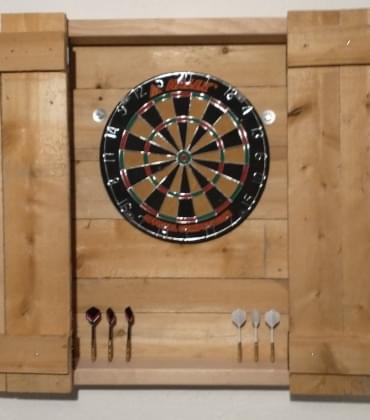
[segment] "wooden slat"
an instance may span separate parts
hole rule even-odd
[[[43,71],[64,70],[66,67],[66,40],[64,32],[42,32],[28,33],[0,33],[0,71],[5,72],[28,71]]]
[[[290,372],[299,373],[332,374],[365,375],[370,375],[370,334],[366,337],[351,336],[327,337],[298,337],[290,335]]]
[[[84,219],[88,218],[97,219],[122,219],[121,215],[112,204],[108,196],[102,181],[100,163],[95,159],[99,156],[97,150],[93,161],[75,161],[75,167],[76,209],[75,217],[78,219]],[[260,202],[254,211],[250,214],[250,219],[287,219],[287,151],[285,147],[275,147],[270,150],[271,154],[270,169],[268,181],[267,185]]]
[[[75,159],[80,160],[97,160],[100,146],[102,131],[109,115],[120,99],[127,91],[126,89],[78,89],[74,91],[74,137]],[[276,114],[276,123],[266,126],[270,147],[286,146],[287,142],[286,91],[286,87],[261,87],[257,88],[249,87],[238,87],[248,98],[254,105],[260,114],[266,110],[273,110]],[[107,118],[100,123],[95,122],[92,117],[93,111],[98,108],[102,109],[106,112]]]
[[[217,46],[158,46],[154,48],[148,46],[134,47],[74,47],[76,74],[76,88],[101,88],[105,89],[120,88],[130,88],[151,77],[156,74],[173,71],[177,69],[191,68],[191,70],[213,74],[237,86],[284,86],[286,82],[286,49],[284,45],[221,45]]]
[[[282,18],[231,18],[227,19],[155,19],[105,20],[69,20],[69,37],[73,45],[110,45],[115,44],[126,45],[193,44],[191,43],[203,44],[222,43],[226,41],[236,43],[286,43],[286,20]]]
[[[318,396],[331,397],[335,396],[346,397],[359,397],[368,396],[370,393],[370,376],[362,376],[358,375],[354,376],[332,375],[310,375],[306,374],[302,375],[294,374],[290,375],[289,384],[291,394],[298,396]]]
[[[2,152],[2,148],[0,147],[0,334],[5,334],[5,289],[4,266],[4,237],[3,214],[3,209],[4,205],[3,200],[3,183]],[[1,99],[0,100],[0,145],[2,144],[2,108]],[[2,86],[2,76],[0,73],[0,98],[1,98]]]
[[[190,313],[184,314],[158,313],[144,314],[135,312],[135,322],[132,333],[132,360],[128,366],[125,360],[125,345],[127,324],[122,310],[117,315],[117,325],[114,330],[115,355],[112,367],[142,368],[146,367],[159,368],[169,367],[186,368],[206,368],[245,367],[256,368],[253,355],[253,329],[250,322],[242,329],[243,355],[243,364],[238,363],[237,354],[237,343],[239,339],[239,333],[231,321],[231,314],[200,314]],[[276,330],[275,338],[276,344],[276,363],[270,363],[270,352],[269,329],[262,322],[259,330],[259,357],[258,367],[262,369],[287,369],[287,342],[288,320],[287,315],[283,315],[279,326]],[[85,314],[79,314],[77,320],[77,330],[80,346],[80,361],[87,364],[90,359],[90,342],[91,328],[85,318]],[[106,322],[101,322],[97,328],[97,362],[103,365],[107,360],[107,345],[108,327]]]
[[[370,49],[367,47],[370,41],[370,14],[370,10],[356,11],[323,12],[319,11],[310,13],[302,12],[288,13],[288,63],[289,67],[360,64],[370,64]]]
[[[72,375],[64,375],[60,374],[56,375],[38,374],[7,374],[7,391],[17,393],[34,393],[61,394],[66,394],[72,392]]]
[[[68,356],[69,338],[65,336],[20,336],[2,335],[0,338],[0,371],[12,373],[48,373],[67,374],[69,370],[69,358]]]
[[[289,69],[289,111],[291,115],[288,128],[289,152],[288,164],[289,194],[289,265],[290,311],[292,320],[291,333],[312,336],[318,334],[329,336],[342,329],[343,325],[341,309],[343,294],[343,283],[341,263],[341,233],[342,227],[340,187],[342,184],[339,127],[339,68],[318,68],[316,69]]]
[[[287,278],[288,276],[287,258],[288,250],[288,244],[287,221],[279,221],[271,220],[265,222],[265,276],[273,278]]]
[[[131,369],[124,367],[113,368],[106,364],[100,368],[95,365],[81,363],[75,372],[74,380],[77,385],[90,385],[111,386],[124,385],[132,386],[136,385],[143,386],[200,386],[215,387],[219,386],[223,387],[228,386],[263,386],[284,387],[288,385],[288,371],[285,369],[268,369],[235,367],[225,368],[190,367],[184,368],[149,368],[151,367]]]
[[[0,393],[2,392],[6,392],[7,388],[6,378],[6,374],[0,374]]]
[[[61,13],[12,13],[9,13],[0,15],[1,27],[1,32],[46,32],[50,31],[55,32],[66,32],[67,24],[65,15]]]
[[[161,279],[157,278],[127,279],[77,279],[77,310],[84,313],[92,304],[104,310],[110,306],[117,311],[122,311],[122,308],[130,305],[140,312],[190,312],[205,313],[210,312],[219,313],[224,312],[229,313],[237,307],[242,307],[250,311],[255,307],[264,312],[274,307],[282,313],[288,313],[288,287],[287,280],[255,279],[248,280],[244,279]]]
[[[141,232],[124,220],[82,220],[77,222],[77,277],[101,277],[105,278],[128,277],[165,277],[169,278],[198,277],[207,278],[211,277],[224,278],[226,273],[229,278],[236,277],[249,277],[254,278],[264,276],[264,223],[257,221],[246,221],[227,235],[219,239],[189,246],[160,241]]]
[[[71,265],[69,178],[69,158],[67,116],[66,75],[61,73],[56,74],[46,73],[19,74],[4,74],[2,95],[3,111],[3,148],[5,223],[6,332],[14,335],[37,334],[68,335],[70,330],[70,287]]]
[[[370,335],[370,289],[369,284],[370,262],[370,222],[369,218],[370,204],[370,116],[369,112],[370,100],[370,66],[358,66],[340,68],[341,122],[340,134],[341,138],[341,178],[343,199],[342,203],[342,218],[347,222],[342,224],[342,266],[344,282],[343,287],[343,306],[344,334]]]

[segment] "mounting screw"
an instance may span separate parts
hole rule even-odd
[[[93,120],[97,123],[101,123],[106,117],[106,112],[104,109],[98,108],[93,111],[92,116]]]
[[[271,125],[275,122],[276,118],[276,113],[272,110],[265,110],[264,112],[263,110],[262,116],[263,122],[267,125]]]

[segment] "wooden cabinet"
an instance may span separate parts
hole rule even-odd
[[[73,385],[121,385],[288,386],[295,395],[356,395],[369,393],[369,288],[366,281],[370,271],[367,258],[369,247],[369,173],[368,52],[366,48],[369,26],[366,10],[342,12],[301,12],[288,15],[288,38],[285,19],[259,19],[67,22],[63,15],[3,15],[0,35],[1,109],[1,216],[0,337],[0,391],[70,393]],[[276,114],[276,123],[267,126],[271,155],[269,180],[261,202],[246,222],[224,237],[204,243],[185,246],[149,238],[122,219],[109,200],[102,183],[99,164],[99,145],[105,121],[95,122],[91,114],[98,108],[109,112],[129,88],[155,74],[178,70],[208,71],[238,87],[250,99],[260,113],[271,108]],[[107,360],[107,323],[104,316],[97,329],[98,355],[96,362],[90,361],[90,329],[83,314],[92,304],[104,311],[111,306],[119,315],[115,331],[115,357],[112,363]],[[253,331],[249,315],[254,308],[264,312],[274,307],[283,315],[276,333],[276,362],[271,363],[268,327],[260,325],[260,361],[253,360]],[[237,363],[237,332],[231,322],[230,312],[239,306],[247,311],[248,320],[243,332],[244,361]],[[132,361],[125,362],[124,344],[127,331],[123,311],[129,304],[135,312]]]

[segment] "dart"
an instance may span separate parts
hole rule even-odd
[[[114,354],[113,339],[113,329],[117,322],[117,319],[115,314],[112,308],[108,308],[106,312],[107,319],[109,327],[108,334],[108,360],[110,363],[113,359]]]
[[[238,359],[239,363],[242,362],[243,357],[242,348],[242,341],[241,330],[244,325],[245,325],[246,321],[246,312],[241,309],[237,309],[232,312],[232,321],[235,326],[239,329],[239,333],[238,352]]]
[[[96,360],[97,354],[96,331],[96,328],[99,323],[101,319],[101,313],[99,309],[95,307],[90,307],[86,312],[86,319],[89,323],[91,326],[91,359],[93,362]]]
[[[132,307],[126,307],[125,310],[125,314],[128,325],[127,333],[126,350],[126,362],[128,362],[131,360],[132,346],[131,341],[132,331],[132,327],[134,323],[134,314],[131,308]]]
[[[274,310],[269,310],[265,315],[265,320],[266,324],[270,329],[270,360],[273,364],[275,361],[275,349],[274,334],[274,330],[280,322],[280,313]]]
[[[259,357],[259,347],[258,330],[260,323],[261,318],[260,313],[258,310],[253,310],[251,315],[252,319],[252,324],[254,332],[254,361],[258,363]]]

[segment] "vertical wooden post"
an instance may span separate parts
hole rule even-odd
[[[370,276],[370,151],[370,117],[369,108],[370,86],[370,11],[301,12],[290,13],[288,19],[288,94],[289,121],[288,125],[289,169],[289,245],[291,334],[290,339],[290,376],[291,393],[298,395],[370,395],[370,289],[368,285]]]
[[[71,236],[70,203],[70,162],[68,116],[67,37],[65,16],[61,14],[30,14],[26,15],[2,15],[0,36],[1,112],[1,174],[2,178],[0,222],[0,261],[4,262],[0,267],[0,345],[0,387],[9,392],[70,392],[72,387],[71,356]]]

